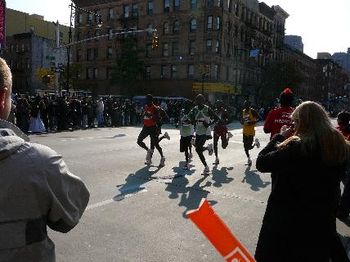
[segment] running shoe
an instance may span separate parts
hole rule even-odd
[[[189,167],[189,163],[185,163],[184,167],[183,165],[183,170],[189,170],[190,168]]]
[[[206,166],[203,171],[202,174],[202,175],[206,176],[209,175],[210,171],[208,166]]]
[[[170,140],[170,136],[169,136],[168,132],[165,132],[164,134],[164,138],[167,138],[165,139]]]
[[[247,165],[250,166],[252,165],[252,162],[250,158],[248,158],[248,160]]]
[[[165,157],[161,157],[161,158],[160,162],[159,167],[164,167],[165,165]]]
[[[211,156],[213,153],[213,145],[212,144],[208,144],[207,148],[208,150],[209,155]]]
[[[147,152],[145,163],[147,165],[153,164],[152,163],[152,158],[153,152],[150,148]]]
[[[219,164],[219,160],[218,156],[215,160],[216,161],[212,164],[217,165]]]
[[[255,138],[255,144],[257,148],[260,148],[260,142],[258,138]]]

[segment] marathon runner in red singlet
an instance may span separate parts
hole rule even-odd
[[[266,118],[264,125],[264,132],[267,133],[271,133],[270,140],[276,134],[280,133],[281,127],[284,126],[291,127],[293,124],[291,119],[290,116],[294,109],[292,106],[293,104],[293,100],[294,96],[290,88],[286,88],[280,95],[280,107],[274,109],[269,112]]]
[[[146,104],[144,108],[144,115],[143,113],[144,119],[144,125],[138,137],[137,142],[138,145],[147,151],[146,159],[145,164],[150,165],[152,162],[153,148],[155,147],[159,153],[161,157],[159,167],[163,167],[165,164],[165,160],[162,149],[159,144],[157,123],[159,116],[159,109],[153,102],[153,96],[149,94],[146,97]],[[143,141],[149,135],[151,139],[151,149],[149,149]]]

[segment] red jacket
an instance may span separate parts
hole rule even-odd
[[[264,132],[267,133],[271,133],[271,138],[276,134],[280,132],[280,130],[283,125],[292,126],[292,120],[290,117],[291,113],[295,110],[291,107],[280,107],[274,109],[269,112],[266,118],[264,125]]]

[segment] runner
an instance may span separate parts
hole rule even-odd
[[[181,113],[180,122],[180,136],[181,134],[180,143],[180,152],[185,153],[185,158],[186,162],[183,168],[183,169],[187,170],[190,168],[189,163],[191,161],[192,155],[192,145],[191,143],[194,132],[194,128],[189,117],[188,116],[185,111],[185,109],[182,109]]]
[[[220,119],[220,120],[214,127],[214,151],[216,159],[215,160],[214,165],[218,165],[219,163],[218,150],[218,143],[220,137],[221,139],[221,143],[223,150],[224,148],[225,150],[228,145],[229,140],[232,136],[232,135],[228,130],[226,126],[229,122],[229,116],[227,111],[224,107],[224,105],[222,101],[218,100],[216,103],[216,113]]]
[[[144,120],[144,125],[138,137],[137,142],[138,145],[147,151],[146,159],[145,164],[150,165],[152,162],[152,158],[154,147],[157,149],[161,157],[159,167],[163,167],[165,164],[165,160],[162,149],[159,144],[158,131],[157,122],[159,118],[159,108],[153,104],[153,96],[149,94],[146,97],[146,104],[144,108],[144,114],[143,112]],[[143,141],[147,136],[150,136],[151,142],[151,149],[149,149]]]
[[[247,164],[250,166],[252,163],[249,152],[252,149],[256,146],[258,148],[260,147],[260,143],[257,137],[255,140],[255,143],[253,144],[255,133],[255,126],[258,120],[258,115],[256,111],[256,110],[251,107],[250,101],[246,100],[245,102],[244,100],[244,108],[242,112],[242,115],[241,122],[243,126],[243,139],[244,149],[248,160]]]
[[[292,127],[292,121],[290,117],[291,114],[294,110],[293,106],[292,108],[293,100],[294,96],[290,88],[286,88],[280,95],[280,107],[274,109],[269,112],[266,118],[264,125],[264,132],[267,133],[271,133],[270,140],[272,139],[274,135],[280,133],[281,127],[285,125],[288,127]]]
[[[204,151],[208,150],[209,155],[212,155],[213,151],[212,144],[210,144],[205,148],[204,145],[209,136],[208,135],[208,130],[211,124],[215,122],[219,121],[219,117],[215,113],[214,111],[204,104],[205,100],[204,95],[200,94],[196,97],[195,101],[197,105],[190,111],[189,115],[191,122],[195,124],[195,133],[196,131],[195,143],[196,151],[201,161],[205,168],[202,175],[209,175],[210,171],[203,153]],[[210,123],[210,118],[214,118],[214,122]]]

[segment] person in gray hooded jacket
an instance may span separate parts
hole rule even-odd
[[[66,233],[77,225],[88,203],[89,193],[81,179],[71,174],[61,156],[50,148],[39,144],[30,143],[29,138],[20,131],[17,127],[6,121],[10,113],[11,105],[12,78],[10,69],[4,60],[0,58],[0,261],[50,262],[55,260],[55,248],[53,243],[47,235],[47,226],[56,231]]]

